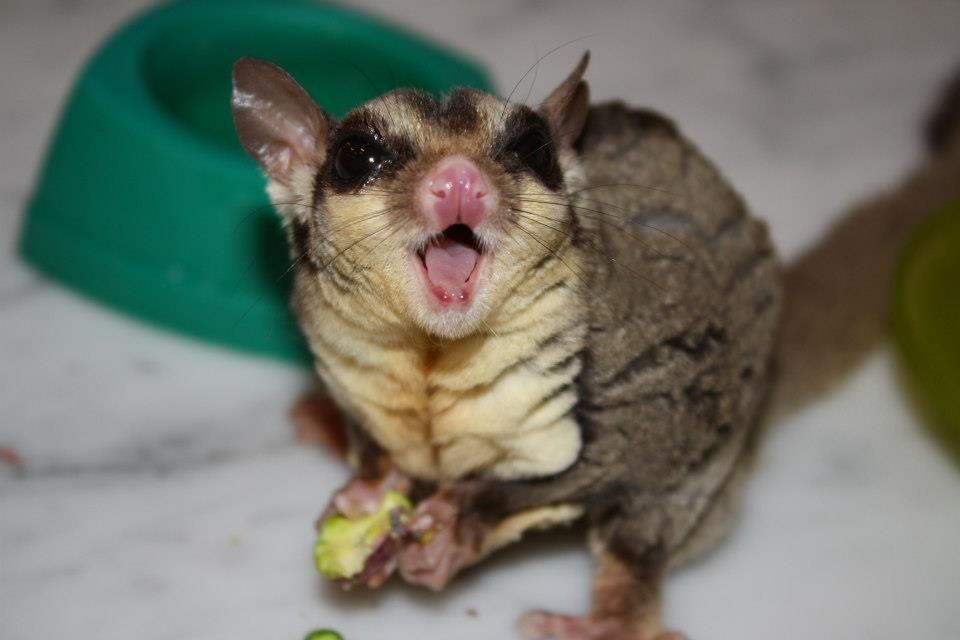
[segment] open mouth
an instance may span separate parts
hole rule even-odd
[[[424,285],[434,299],[443,305],[464,304],[469,302],[475,286],[484,257],[479,240],[470,228],[464,224],[455,224],[448,227],[439,235],[433,237],[425,247],[417,252],[420,273]]]

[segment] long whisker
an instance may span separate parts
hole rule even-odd
[[[482,323],[488,331],[498,338],[501,338],[501,335],[492,328],[486,321],[486,320],[481,317],[480,319]]]
[[[233,329],[236,329],[239,325],[257,305],[261,303],[264,297],[265,293],[260,293],[257,297],[237,319],[233,325]],[[279,284],[308,254],[307,249],[301,253],[279,277],[272,283],[275,285]]]
[[[685,195],[659,187],[655,187],[636,183],[604,183],[588,186],[571,191],[566,195],[570,196],[577,195],[584,192],[604,188],[625,187],[636,188],[663,193],[677,197],[682,197]],[[512,195],[541,195],[541,193],[517,193]]]
[[[389,213],[400,207],[394,206],[373,212],[352,220],[333,229],[325,231],[321,240],[332,245],[331,238],[337,233],[356,225],[376,218]]]
[[[638,241],[646,248],[651,248],[648,239],[644,238],[637,234],[625,229],[623,225],[617,223],[624,222],[621,218],[613,216],[609,220],[601,216],[596,216],[588,212],[578,214],[589,220],[605,224],[624,233]],[[566,212],[568,208],[572,209],[577,207],[566,202],[549,202],[536,200],[518,199],[517,201],[522,204],[545,204],[555,206]],[[548,219],[559,222],[560,218],[543,214],[539,214]],[[532,215],[535,212],[527,212]]]
[[[599,255],[605,258],[615,265],[623,268],[636,277],[643,280],[660,291],[666,294],[666,290],[663,286],[626,265],[618,261],[616,258],[605,253],[596,247],[588,243],[589,248]],[[545,223],[533,217],[539,214],[521,209],[511,209],[521,217],[549,228],[560,234],[573,238],[573,234],[567,233],[551,225]]]
[[[293,202],[287,202],[269,203],[252,207],[238,220],[234,226],[233,232],[237,233],[243,225],[250,221],[256,215],[270,213],[277,205],[282,206],[300,206],[310,208],[310,205],[304,205],[300,200]]]
[[[399,207],[387,207],[387,208],[373,212],[352,220],[331,230],[325,232],[322,238],[320,238],[320,242],[325,242],[332,245],[331,239],[335,234],[355,225],[368,221],[389,213]],[[246,269],[242,278],[238,279],[238,283],[235,289],[239,287],[239,284],[249,273],[258,260],[256,257],[251,259]],[[291,205],[296,203],[287,203]]]
[[[366,71],[353,61],[339,56],[333,56],[332,58],[343,64],[349,65],[363,77],[377,97],[372,102],[380,101],[384,108],[390,121],[391,126],[396,130],[397,126],[392,113],[392,109],[387,108],[386,101],[387,92],[379,84],[375,83]],[[385,60],[381,60],[390,73],[394,85],[397,85],[396,76],[393,70]]]
[[[345,248],[340,251],[332,258],[321,266],[321,270],[325,271],[341,256],[355,246],[376,234],[395,225],[403,223],[403,219],[396,219],[353,242]]]
[[[527,93],[523,99],[522,104],[526,104],[529,100],[533,89],[537,81],[540,65],[536,64],[534,68],[534,74],[528,89]],[[535,43],[533,43],[535,56],[539,58],[539,53],[537,47]]]
[[[348,275],[349,278],[353,278],[357,271],[357,268],[380,246],[399,231],[404,228],[404,224],[397,224],[395,228],[372,247],[358,260],[354,262],[353,267]],[[372,295],[377,298],[382,298],[380,292],[376,289],[368,276],[362,270],[356,275],[362,276],[358,281],[369,290]],[[404,220],[398,220],[397,223],[402,223]]]
[[[559,130],[555,135],[548,137],[544,143],[523,155],[520,159],[525,160],[541,150],[553,144],[555,139],[560,139],[576,125],[572,124],[564,128]],[[506,145],[509,144],[509,138],[505,138],[494,152],[493,157],[497,160],[506,149]]]
[[[326,242],[332,246],[332,237],[337,233],[347,228],[376,218],[385,215],[398,208],[394,206],[385,208],[360,217],[327,232],[321,241]],[[296,257],[274,282],[274,285],[278,284],[292,272],[308,255],[310,251],[309,246]],[[399,218],[360,239],[341,251],[323,267],[326,268],[341,255],[358,243],[393,225],[402,223],[403,219]],[[255,307],[263,301],[265,293],[261,293],[257,297],[237,319],[234,325],[234,329],[250,314]],[[247,276],[257,261],[255,257],[250,262],[243,276],[238,282]],[[275,203],[289,206],[306,206],[299,202]],[[256,209],[247,215],[247,219],[256,212]]]
[[[232,297],[236,295],[241,285],[248,277],[260,260],[257,256],[249,258],[242,274],[237,277],[229,295]],[[233,234],[238,234],[242,226],[251,220],[252,217],[261,213],[266,213],[274,207],[274,203],[270,204],[254,207],[237,222],[233,230]],[[303,206],[308,207],[308,205],[303,205],[299,200],[292,202],[280,202],[275,204],[289,206]]]
[[[372,195],[393,196],[397,196],[401,197],[409,195],[410,191],[408,190],[391,190],[381,187],[376,189],[368,187],[363,187],[356,193],[359,195]]]
[[[584,211],[607,217],[618,222],[626,222],[622,217],[597,209],[571,203],[568,201],[559,199],[556,201],[521,199],[522,202],[550,205],[555,206],[570,207]],[[702,252],[692,247],[689,243],[665,230],[650,224],[630,220],[630,224],[634,224],[651,230],[661,234],[667,237],[681,245],[694,255],[698,255],[703,259]],[[611,203],[591,199],[591,202],[595,202],[600,205],[604,205],[618,210],[627,215],[641,213],[638,211],[632,211]],[[712,261],[706,260],[707,263],[712,265]],[[594,217],[594,221],[602,219]]]
[[[628,221],[621,217],[604,211],[566,202],[550,202],[519,199],[523,202],[537,203],[558,206],[569,207],[579,211],[578,215],[590,220],[610,226],[649,246],[647,240],[626,228]],[[718,270],[712,255],[701,247],[695,246],[675,235],[663,229],[652,224],[634,221],[629,221],[630,225],[638,226],[660,234],[672,240],[684,248],[690,256],[694,257],[704,265],[709,273],[716,274]],[[594,201],[621,211],[627,215],[637,213],[615,205],[598,201]],[[661,258],[666,254],[660,253]]]
[[[353,267],[348,275],[352,277],[356,271],[358,266],[365,261],[367,257],[368,257],[387,240],[392,237],[403,228],[403,225],[397,225],[393,230],[379,241],[372,247],[358,260],[354,262]],[[367,281],[367,286],[372,292],[376,294],[372,286]]]
[[[560,257],[558,253],[536,235],[521,225],[515,220],[511,220],[511,223],[515,225],[517,229],[521,230],[532,238],[543,247],[559,261],[576,277],[582,282],[585,287],[589,290],[589,284],[585,278]]]
[[[575,43],[595,36],[597,34],[589,34],[566,42],[553,48],[539,58],[527,69],[514,86],[506,98],[501,109],[496,128],[498,129],[502,126],[506,111],[512,97],[520,85],[533,69],[540,65],[545,59],[561,49]]]

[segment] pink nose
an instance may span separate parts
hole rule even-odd
[[[473,229],[486,218],[493,206],[495,196],[489,183],[484,175],[472,161],[462,156],[450,156],[437,163],[424,178],[419,194],[420,210],[436,231],[441,231],[454,224],[462,223]]]

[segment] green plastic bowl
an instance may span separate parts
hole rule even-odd
[[[896,274],[893,301],[893,333],[911,397],[935,435],[960,459],[960,286],[956,283],[960,277],[960,200],[947,207],[918,228],[903,254]]]
[[[131,21],[100,48],[79,77],[63,113],[27,211],[19,247],[23,258],[42,272],[94,298],[140,318],[203,339],[253,352],[305,362],[307,352],[287,305],[289,259],[282,232],[264,194],[265,178],[235,140],[229,105],[231,64],[245,55],[272,60],[291,72],[326,110],[337,116],[391,88],[411,85],[438,94],[460,85],[490,90],[489,78],[477,64],[401,30],[344,8],[295,0],[194,0],[160,6]]]

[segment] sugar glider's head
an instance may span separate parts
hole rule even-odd
[[[246,151],[257,160],[270,179],[268,193],[288,226],[294,259],[313,265],[316,277],[331,279],[329,290],[370,307],[377,317],[387,315],[436,337],[456,339],[482,328],[521,283],[536,276],[536,268],[573,238],[567,196],[577,186],[578,166],[572,146],[582,131],[588,112],[588,89],[582,78],[588,59],[586,54],[572,74],[535,110],[475,90],[458,88],[440,100],[420,91],[397,90],[370,101],[337,121],[326,114],[288,74],[269,62],[244,57],[234,66],[232,107],[237,133]]]

